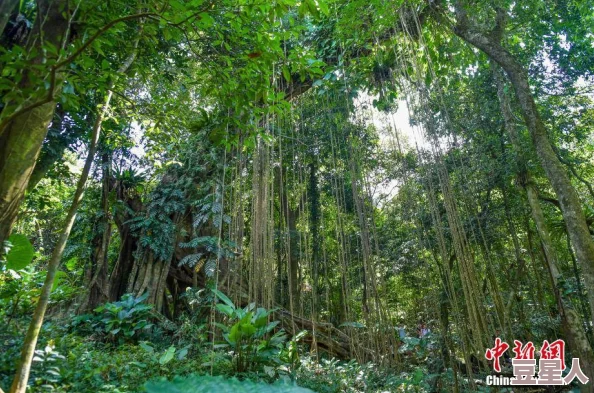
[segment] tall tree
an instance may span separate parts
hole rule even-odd
[[[455,1],[456,23],[453,31],[464,40],[481,50],[505,71],[513,87],[526,125],[530,133],[537,154],[544,170],[558,198],[569,236],[575,248],[577,258],[581,266],[588,293],[592,316],[594,317],[594,241],[591,236],[578,194],[570,180],[565,168],[557,156],[549,139],[547,129],[542,119],[531,89],[526,70],[513,54],[502,45],[502,39],[504,35],[507,18],[507,11],[501,7],[496,8],[496,14],[495,27],[489,32],[483,32],[469,17],[466,3],[462,1]]]

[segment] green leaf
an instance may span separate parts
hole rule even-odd
[[[233,302],[224,294],[220,291],[216,289],[212,289],[213,293],[221,300],[226,304],[234,309],[236,308]]]
[[[177,349],[173,346],[172,346],[167,349],[167,350],[161,357],[159,360],[159,364],[164,365],[171,361],[172,360],[176,350]]]
[[[189,350],[189,346],[187,346],[178,351],[177,355],[177,359],[179,360],[183,360],[187,355]]]
[[[56,290],[60,284],[63,279],[68,277],[68,276],[65,272],[61,271],[56,272],[56,273],[52,287],[52,291]]]
[[[242,323],[240,326],[241,333],[247,336],[251,336],[255,334],[256,330],[256,328],[253,324],[249,323]]]
[[[154,348],[151,346],[146,342],[143,341],[139,343],[139,346],[145,350],[146,351],[150,353],[154,353]]]
[[[290,83],[291,81],[291,75],[288,67],[287,66],[283,66],[282,71],[284,77],[287,82]]]
[[[230,317],[233,315],[234,311],[234,310],[231,306],[224,304],[220,304],[220,303],[215,306],[217,310]]]
[[[33,259],[35,252],[31,243],[25,235],[19,234],[13,234],[8,239],[12,246],[12,247],[6,256],[7,268],[17,271],[23,269],[29,265]]]
[[[228,336],[228,339],[231,344],[234,344],[241,339],[242,335],[242,333],[240,329],[240,324],[239,322],[235,324],[232,327]]]
[[[326,0],[318,0],[317,3],[320,11],[326,16],[330,15],[329,14],[329,8],[327,3]]]

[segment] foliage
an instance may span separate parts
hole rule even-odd
[[[350,393],[367,392],[401,391],[397,389],[403,388],[403,392],[408,390],[402,385],[406,382],[407,374],[400,375],[383,370],[375,364],[367,364],[361,365],[354,361],[344,362],[337,359],[320,359],[319,365],[314,358],[305,358],[302,365],[297,374],[296,379],[297,383],[319,393],[337,393],[346,392]]]
[[[311,390],[284,383],[277,383],[272,385],[254,382],[248,380],[244,381],[240,381],[236,379],[226,379],[222,377],[204,376],[196,375],[184,378],[176,378],[172,381],[151,382],[146,385],[147,392],[152,393],[168,392],[175,393],[179,393],[194,392],[198,393],[202,392],[241,393],[303,393],[311,393]]]
[[[178,360],[183,360],[187,356],[190,345],[179,350],[177,350],[175,346],[171,346],[164,350],[162,354],[155,353],[155,348],[147,342],[141,342],[138,344],[152,356],[153,362],[157,363],[162,366],[166,365],[174,359],[174,355]],[[141,363],[137,363],[138,367],[144,368],[147,366]]]
[[[220,344],[220,348],[229,345],[233,351],[235,366],[238,372],[248,371],[257,366],[279,363],[279,355],[287,336],[282,329],[271,335],[270,334],[280,322],[278,321],[269,322],[270,318],[274,311],[256,307],[254,302],[244,308],[236,307],[229,298],[217,289],[212,290],[223,303],[216,304],[216,309],[227,317],[228,325],[216,324],[222,331],[226,344]],[[297,355],[289,354],[289,360]]]
[[[62,381],[64,374],[62,370],[58,365],[65,357],[56,351],[52,343],[49,343],[44,349],[36,350],[33,358],[33,362],[38,362],[39,364],[37,375],[39,375],[35,380],[35,384],[39,386],[43,389],[53,390],[53,386],[60,384]]]
[[[95,309],[93,315],[83,315],[75,318],[72,325],[77,328],[80,324],[90,326],[93,331],[103,334],[109,341],[121,343],[137,340],[140,334],[144,331],[151,328],[153,324],[149,322],[153,306],[142,303],[148,298],[148,292],[143,295],[135,298],[133,294],[125,294],[120,301],[107,303]]]
[[[6,269],[17,271],[25,268],[31,263],[35,254],[34,247],[26,236],[21,234],[12,234],[8,240],[8,245],[4,247],[4,252],[1,254],[5,255]]]
[[[567,335],[558,292],[583,322],[591,320],[588,276],[560,209],[563,200],[551,187],[509,81],[494,62],[458,38],[453,28],[456,6],[463,3],[476,27],[500,37],[502,47],[523,68],[550,146],[579,198],[590,232],[594,232],[594,103],[592,92],[594,73],[594,4],[591,0],[527,1],[276,0],[214,0],[121,2],[81,1],[57,14],[71,35],[56,45],[42,28],[57,21],[38,18],[45,1],[20,1],[0,35],[0,144],[28,136],[38,116],[30,116],[25,130],[5,130],[4,124],[27,106],[50,108],[33,151],[26,153],[32,174],[11,237],[0,247],[0,379],[4,388],[14,371],[26,324],[39,298],[48,258],[58,238],[103,97],[109,89],[114,99],[104,121],[100,149],[54,285],[31,376],[31,389],[82,392],[136,392],[152,378],[181,378],[147,384],[147,390],[300,390],[294,386],[261,385],[285,377],[317,392],[464,391],[470,379],[460,361],[485,344],[472,342],[479,332],[483,341],[502,328],[507,340],[539,341]],[[89,315],[77,315],[90,283],[127,289],[144,267],[154,298],[147,294],[101,294],[111,300]],[[543,231],[536,229],[524,187],[528,179],[538,194],[552,244],[543,248]],[[276,318],[284,314],[286,308],[308,328],[290,339]],[[137,37],[138,57],[125,76],[117,71]],[[545,250],[558,258],[559,284],[553,288]],[[0,158],[0,200],[7,194],[4,180],[24,172],[5,170]],[[318,340],[341,338],[343,360],[331,359],[333,346]],[[466,316],[485,316],[485,330],[469,325]],[[410,336],[422,322],[431,327],[432,334]],[[319,343],[310,357],[303,355],[306,341]],[[510,135],[504,109],[508,110],[517,136]],[[586,342],[593,343],[591,325],[583,323]],[[249,380],[186,375],[196,372]],[[14,154],[29,147],[25,140],[14,148]],[[464,266],[477,269],[473,280]],[[162,273],[148,277],[158,264]],[[255,278],[267,288],[253,288]],[[29,170],[18,185],[25,188]]]

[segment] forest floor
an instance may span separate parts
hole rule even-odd
[[[357,393],[362,392],[454,392],[454,376],[451,369],[444,369],[441,359],[436,351],[438,338],[432,335],[422,339],[406,337],[400,349],[398,364],[395,368],[383,368],[371,363],[361,364],[354,360],[339,360],[321,354],[318,360],[307,345],[301,345],[293,362],[283,358],[283,351],[254,358],[248,369],[239,371],[234,355],[223,345],[211,342],[206,325],[187,320],[176,326],[161,321],[130,337],[109,335],[85,322],[85,316],[49,318],[43,328],[31,375],[31,392],[70,392],[117,393],[147,391],[203,392],[228,391],[220,388],[207,388],[210,383],[219,385],[223,380],[209,379],[211,375],[225,377],[224,381],[241,380],[241,387],[252,381],[258,383],[275,384],[273,392]],[[0,387],[8,387],[13,376],[28,320],[23,317],[10,320],[0,327]],[[477,391],[492,392],[558,392],[571,390],[566,387],[560,389],[491,387],[485,385],[486,372],[474,375]],[[196,374],[197,380],[185,379],[179,390],[168,390],[170,382],[163,381]],[[469,380],[459,373],[460,392],[470,390]],[[295,385],[304,389],[282,390],[283,386],[293,389]],[[190,382],[203,387],[196,391]],[[259,386],[255,391],[268,391]],[[229,389],[235,393],[240,393],[237,388]],[[459,360],[459,368],[464,366]],[[123,330],[131,328],[123,326]]]

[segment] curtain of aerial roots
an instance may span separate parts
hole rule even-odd
[[[395,348],[397,348],[391,322],[381,301],[380,287],[386,288],[381,277],[377,273],[375,263],[378,259],[379,249],[375,222],[374,207],[367,175],[362,169],[363,165],[362,160],[367,156],[361,149],[363,145],[362,141],[358,140],[355,135],[351,135],[348,142],[349,156],[349,174],[351,181],[351,189],[359,226],[359,243],[362,256],[363,278],[363,314],[368,330],[368,336],[369,345],[379,357],[376,361],[386,364],[395,361]],[[357,120],[357,129],[365,127],[370,124],[374,124],[373,112],[368,111],[360,106],[368,107],[368,104],[362,103],[353,109]]]
[[[265,144],[262,138],[258,138],[253,160],[252,187],[252,204],[250,236],[250,246],[248,276],[248,300],[272,309],[274,302],[274,279],[275,275],[274,244],[273,196],[274,194],[270,147]]]
[[[408,18],[401,12],[400,19],[406,35],[405,42],[411,55],[409,59],[412,63],[415,75],[404,75],[405,79],[417,86],[416,92],[408,92],[407,96],[416,95],[418,102],[409,108],[414,112],[414,116],[420,120],[424,126],[424,138],[431,143],[434,166],[427,162],[430,174],[436,167],[437,176],[452,240],[453,248],[456,256],[459,276],[463,292],[463,300],[465,304],[469,325],[469,333],[472,339],[472,350],[481,359],[480,355],[489,344],[488,339],[488,326],[486,318],[483,295],[479,287],[479,282],[474,259],[466,233],[460,217],[457,198],[452,189],[449,174],[446,168],[437,131],[436,116],[432,112],[429,104],[428,93],[423,84],[415,81],[425,81],[424,76],[414,54],[416,43],[411,34],[411,29],[420,30],[420,23],[413,8],[412,13],[413,27],[407,22]],[[445,127],[451,127],[448,121],[447,111],[442,108],[446,118],[441,120],[445,122]],[[434,222],[437,231],[439,231],[439,222]],[[430,66],[430,58],[426,55],[426,60]],[[408,69],[403,63],[402,71]],[[442,264],[448,264],[447,260],[443,260]],[[431,182],[434,176],[429,176]]]
[[[243,139],[240,139],[234,155],[237,159],[232,174],[232,180],[230,190],[230,209],[231,223],[228,235],[230,240],[235,246],[235,251],[236,259],[234,263],[229,265],[230,272],[227,275],[226,288],[227,292],[232,298],[235,304],[239,305],[242,301],[242,295],[248,292],[245,287],[244,276],[243,272],[249,270],[249,260],[246,266],[243,251],[243,242],[245,227],[244,202],[245,185],[244,180],[247,174],[246,161],[246,156],[243,152]]]

